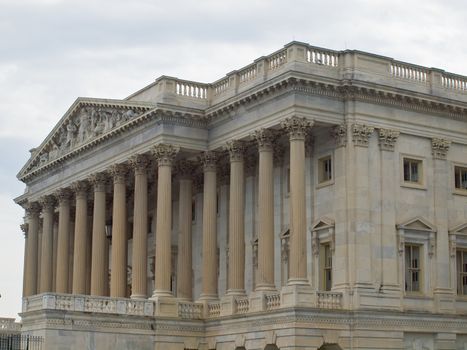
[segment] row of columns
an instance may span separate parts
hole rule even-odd
[[[38,203],[31,203],[28,208],[29,224],[26,243],[25,282],[24,292],[25,296],[52,291],[52,252],[54,199],[58,197],[58,208],[59,214],[56,277],[56,293],[66,293],[68,284],[69,228],[72,192],[66,188],[54,196],[46,196]],[[86,294],[86,259],[88,220],[87,194],[89,183],[94,187],[94,197],[92,232],[91,284],[89,294],[99,296],[104,295],[107,276],[108,255],[104,253],[108,247],[106,236],[106,185],[107,177],[103,172],[91,176],[90,181],[80,181],[70,186],[76,195],[72,294]],[[292,117],[284,120],[280,125],[288,132],[290,143],[290,233],[291,239],[289,284],[307,284],[306,261],[305,165],[305,136],[313,123],[304,118]],[[270,129],[260,129],[253,134],[259,148],[259,221],[258,244],[258,277],[257,290],[274,290],[274,199],[273,176],[273,144],[277,134]],[[155,267],[155,288],[153,297],[171,297],[172,166],[179,149],[176,145],[160,144],[152,149],[158,165],[157,184]],[[244,198],[244,143],[240,141],[229,141],[226,146],[230,157],[229,254],[228,295],[245,295],[244,275],[245,271]],[[202,255],[202,287],[201,300],[217,299],[217,194],[216,153],[207,151],[200,158],[203,165],[204,181]],[[148,182],[147,166],[150,161],[146,155],[134,155],[129,162],[134,170],[134,192],[132,284],[132,298],[146,298],[147,288]],[[126,179],[128,167],[118,163],[109,169],[113,179],[112,238],[112,252],[110,297],[124,297],[126,293],[127,240]],[[177,171],[180,175],[177,292],[178,298],[192,300],[192,253],[191,217],[193,164],[188,161],[180,161]],[[38,252],[39,213],[41,208],[43,217],[40,282],[35,271]]]

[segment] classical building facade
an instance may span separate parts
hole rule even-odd
[[[25,208],[25,258],[22,333],[43,337],[45,349],[202,349],[206,350],[261,349],[467,349],[467,78],[359,51],[333,51],[294,41],[271,55],[265,56],[215,82],[206,84],[164,76],[123,100],[78,98],[39,147],[31,151],[31,157],[17,176],[27,188],[15,201]]]

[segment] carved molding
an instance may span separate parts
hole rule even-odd
[[[29,202],[26,207],[26,215],[27,217],[36,216],[36,217],[39,216],[41,209],[40,203],[36,202]]]
[[[314,121],[308,119],[304,117],[299,117],[296,116],[284,119],[280,124],[283,129],[289,134],[290,140],[304,140],[306,135],[312,127],[314,125]]]
[[[451,142],[452,141],[440,138],[432,138],[432,154],[435,159],[442,159],[442,160],[446,159],[450,146]]]
[[[395,145],[398,138],[400,134],[400,132],[396,130],[386,129],[379,129],[378,131],[379,139],[379,143],[381,150],[390,151],[394,151]]]
[[[63,189],[59,189],[54,195],[60,204],[67,202],[72,198],[72,191],[68,188],[61,188]]]
[[[174,160],[180,149],[180,147],[175,145],[169,144],[165,144],[161,143],[153,147],[152,152],[158,163],[158,166],[172,166]]]
[[[72,191],[74,191],[76,195],[76,197],[87,197],[87,194],[90,186],[89,181],[85,180],[80,180],[82,181],[77,181],[71,184],[70,188],[71,186]]]
[[[352,139],[354,143],[354,145],[364,147],[368,147],[369,141],[369,139],[372,134],[374,130],[375,129],[371,126],[366,125],[362,124],[353,124],[352,127]]]

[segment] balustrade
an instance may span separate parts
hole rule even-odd
[[[200,99],[207,99],[207,89],[206,85],[200,83],[180,81],[177,81],[176,86],[176,94],[178,95],[195,98]]]
[[[317,307],[319,308],[330,309],[340,309],[342,305],[342,295],[341,293],[333,292],[317,292]]]
[[[266,310],[271,310],[280,308],[281,299],[280,298],[280,294],[278,293],[274,293],[276,294],[269,294],[265,295],[266,303]]]
[[[257,74],[257,68],[256,64],[247,67],[239,72],[239,77],[240,83],[243,83],[253,79],[256,78]]]
[[[391,75],[395,77],[410,80],[417,81],[423,83],[427,83],[427,76],[429,72],[427,68],[411,65],[406,63],[393,61],[391,64]]]
[[[269,65],[269,69],[271,70],[274,70],[285,64],[287,61],[287,52],[286,50],[282,50],[277,53],[272,55],[268,58]]]
[[[179,302],[178,305],[178,314],[180,318],[185,319],[200,319],[202,318],[203,310],[203,304],[198,303],[186,302]]]
[[[247,313],[249,310],[249,299],[247,298],[237,298],[239,299],[235,299],[236,311],[236,313],[241,314]]]
[[[447,73],[448,74],[443,74],[442,79],[442,86],[449,89],[459,90],[463,91],[467,91],[467,77],[463,77]]]
[[[311,63],[333,67],[337,67],[339,63],[338,56],[339,58],[339,53],[334,51],[314,48],[308,48],[306,56],[306,60]]]
[[[230,88],[230,81],[229,77],[225,77],[227,78],[222,79],[217,82],[213,84],[213,89],[215,97],[216,96],[221,94]]]
[[[15,319],[11,318],[0,318],[0,333],[15,333],[20,331],[21,329],[21,324],[15,322]]]
[[[212,302],[207,304],[208,309],[208,313],[207,314],[208,318],[216,317],[220,317],[221,305],[219,302]]]

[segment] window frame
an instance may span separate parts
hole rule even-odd
[[[421,189],[426,189],[425,172],[426,174],[425,167],[425,158],[418,156],[406,154],[400,154],[400,174],[401,186],[403,187]],[[406,160],[414,162],[417,162],[418,166],[418,182],[407,180],[405,180],[405,162]]]
[[[451,174],[453,190],[453,194],[462,195],[467,196],[467,188],[457,187],[456,186],[456,179],[457,175],[456,172],[456,168],[459,168],[467,173],[467,166],[466,164],[458,163],[453,163],[452,166],[452,174]]]
[[[419,244],[409,243],[405,243],[404,248],[404,259],[405,263],[404,268],[404,289],[405,293],[410,294],[417,294],[422,293],[423,281],[423,273],[424,271],[422,262],[423,252],[423,245]],[[407,250],[410,249],[411,255],[410,261],[412,266],[413,258],[413,253],[414,249],[418,249],[418,267],[407,266]],[[414,273],[418,273],[418,289],[414,290],[413,287],[413,279]],[[410,284],[412,287],[408,290],[409,281],[408,283],[407,277],[409,274],[410,278]]]
[[[333,152],[328,152],[316,157],[315,167],[316,167],[315,177],[316,179],[316,188],[320,188],[335,184],[334,183],[335,173],[335,166],[334,161]],[[324,166],[324,161],[328,160],[329,158],[331,168],[330,173],[331,173],[330,178],[326,179],[323,179],[322,174]]]

